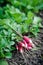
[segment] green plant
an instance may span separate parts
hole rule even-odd
[[[14,41],[11,40],[12,30],[8,26],[5,25],[5,26],[3,22],[8,21],[7,19],[6,20],[2,20],[2,21],[0,20],[1,23],[0,23],[0,58],[5,58],[6,57],[6,58],[11,58],[12,54],[11,54],[11,51],[12,51],[13,47],[10,47],[12,46],[15,44]],[[4,21],[2,22],[2,21]]]
[[[40,8],[42,9],[43,6],[42,2],[43,2],[43,0],[40,0],[40,2],[36,0],[32,0],[32,2],[30,0],[22,0],[21,2],[20,0],[6,0],[6,5],[4,5],[3,7],[2,6],[0,6],[0,58],[11,58],[12,54],[11,52],[12,52],[12,50],[15,50],[15,46],[14,46],[16,44],[17,41],[20,41],[21,39],[19,36],[16,35],[16,33],[14,32],[15,29],[17,32],[19,32],[20,34],[27,34],[31,32],[36,38],[37,34],[39,32],[39,24],[40,24],[41,18],[40,17],[38,17],[32,11],[36,11],[36,12],[39,11]],[[5,2],[5,0],[0,1],[0,4],[3,5],[4,2]],[[3,1],[3,3],[2,2]],[[8,2],[10,2],[8,3]],[[35,2],[35,3],[34,3]],[[39,6],[40,6],[40,7]]]
[[[6,61],[2,59],[1,61],[0,59],[0,65],[8,65],[7,61]]]
[[[21,9],[22,11],[22,7],[27,9],[24,9],[26,12],[28,8],[29,11],[30,10],[34,10],[32,11],[38,12],[40,10],[38,9],[43,9],[43,0],[38,1],[40,0],[9,0],[7,1],[11,2],[12,5]]]

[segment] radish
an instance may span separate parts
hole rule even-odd
[[[23,42],[19,41],[21,42],[18,42],[19,45],[23,47],[25,46]]]
[[[23,41],[18,42],[18,45],[16,47],[19,52],[23,53],[24,48],[28,50],[31,50],[33,46],[34,48],[35,46],[32,41],[31,39],[26,36],[24,36],[23,39]]]
[[[27,43],[27,46],[32,47],[32,44],[31,43]]]
[[[32,48],[32,46],[29,42],[27,45],[27,50],[31,50]]]
[[[21,53],[23,53],[23,47],[19,45],[16,45],[16,49]]]
[[[29,44],[33,47],[35,47],[35,46],[32,41],[31,38],[26,37],[28,36],[23,36],[23,39]]]
[[[30,42],[30,38],[26,37],[28,36],[23,36],[23,38],[27,43]]]
[[[27,48],[27,44],[25,40],[23,40],[24,47]]]
[[[35,46],[32,41],[31,38],[29,41],[33,48],[34,46],[35,48]]]
[[[27,50],[31,50],[33,48],[31,47],[27,47]]]
[[[26,48],[28,50],[32,49],[32,44],[30,43],[26,43],[25,39],[24,41],[23,39],[24,46],[25,44],[24,48]]]

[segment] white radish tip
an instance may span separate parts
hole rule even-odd
[[[16,48],[18,51],[18,46],[16,44]]]
[[[21,53],[23,53],[23,49],[21,47],[20,52]]]

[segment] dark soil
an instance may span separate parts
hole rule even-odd
[[[32,40],[33,40],[33,43],[36,45],[36,48],[37,50],[34,49],[35,50],[27,51],[26,49],[23,55],[25,56],[23,57],[22,54],[19,53],[18,51],[15,51],[13,52],[13,55],[11,59],[7,59],[7,61],[8,61],[9,65],[43,65],[43,27],[40,27],[40,32],[38,34],[37,38],[34,38],[33,36]],[[43,18],[43,12],[42,13],[40,13],[41,17]],[[43,22],[42,22],[42,25],[43,25]],[[24,58],[25,57],[25,59]],[[26,61],[25,60],[26,60]]]

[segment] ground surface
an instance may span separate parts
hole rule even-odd
[[[40,30],[39,34],[38,32],[38,37],[36,38],[33,37],[32,39],[34,44],[38,47],[41,47],[37,50],[31,51],[27,51],[25,50],[24,54],[26,61],[26,63],[23,57],[20,53],[15,51],[14,50],[12,59],[7,59],[7,60],[9,64],[10,65],[43,65],[43,27],[41,27]],[[42,19],[43,17],[43,13],[41,11],[40,15]],[[42,20],[42,24],[43,26],[43,22]]]

